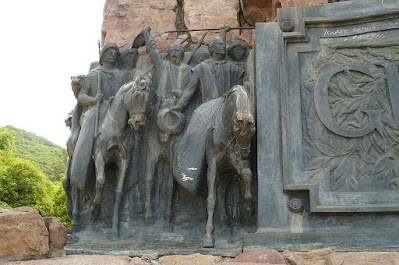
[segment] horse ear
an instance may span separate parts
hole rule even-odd
[[[136,76],[135,80],[134,80],[137,85],[138,83],[139,85],[140,81],[141,78],[139,74],[138,76]]]

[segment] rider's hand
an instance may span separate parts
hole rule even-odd
[[[170,107],[170,111],[176,111],[181,112],[183,108],[182,106],[178,105],[175,106],[171,108]]]
[[[231,27],[228,25],[224,26],[222,28],[223,31],[228,32],[231,30]]]
[[[141,31],[142,32],[147,32],[149,34],[151,30],[151,26],[149,25],[145,26]]]
[[[95,98],[95,102],[99,102],[103,101],[103,94],[97,94]]]

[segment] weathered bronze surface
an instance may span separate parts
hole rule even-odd
[[[208,48],[201,47],[201,43],[187,56],[181,44],[171,44],[167,55],[163,58],[151,36],[151,29],[148,25],[138,34],[131,48],[120,53],[116,44],[108,43],[101,49],[99,58],[100,66],[91,70],[86,76],[72,76],[72,87],[78,101],[75,108],[66,121],[71,130],[68,146],[69,159],[64,185],[67,196],[68,214],[72,221],[72,232],[71,241],[67,248],[72,253],[81,252],[104,253],[126,250],[118,242],[131,246],[131,251],[139,252],[145,249],[157,249],[166,253],[181,253],[196,249],[201,252],[201,247],[214,248],[210,252],[233,256],[242,248],[243,232],[246,228],[255,224],[256,195],[256,182],[253,177],[250,159],[251,141],[255,132],[255,120],[250,88],[242,85],[248,80],[247,65],[249,47],[240,43],[233,43],[228,58],[225,40],[229,27],[223,27],[221,36],[213,39]],[[145,46],[148,54],[138,61],[138,48]],[[94,239],[102,245],[90,244]]]
[[[106,44],[100,52],[99,65],[85,76],[72,77],[73,92],[78,100],[74,110],[65,121],[72,131],[67,145],[69,158],[64,184],[67,195],[68,214],[71,218],[74,243],[67,246],[69,253],[122,253],[132,255],[154,250],[161,254],[208,253],[233,256],[244,249],[264,247],[280,250],[290,249],[301,250],[324,247],[358,250],[390,250],[399,248],[399,2],[395,0],[354,0],[317,6],[279,9],[277,23],[257,23],[255,52],[243,41],[235,40],[226,49],[226,35],[232,28],[222,26],[220,36],[212,39],[207,47],[202,46],[202,40],[188,53],[180,43],[171,44],[167,55],[160,55],[149,26],[143,28],[130,48],[120,54],[115,44]],[[139,56],[137,50],[144,46],[148,54]]]
[[[278,23],[258,24],[256,40],[256,75],[258,147],[257,151],[259,188],[258,235],[247,235],[247,248],[258,246],[302,250],[318,247],[327,247],[363,250],[387,250],[399,246],[399,241],[393,238],[398,235],[399,186],[398,169],[399,116],[398,107],[399,67],[399,1],[372,0],[358,1],[354,0],[318,6],[281,9],[278,13]],[[283,24],[292,24],[292,31],[282,29]],[[279,51],[273,54],[270,50]]]

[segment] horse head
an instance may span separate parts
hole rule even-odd
[[[76,76],[71,76],[71,86],[74,94],[77,99],[79,94],[79,93],[83,85],[84,80],[86,76],[84,75],[74,75]]]
[[[125,95],[124,100],[124,108],[129,112],[129,117],[128,124],[136,131],[141,131],[145,126],[147,117],[146,115],[146,111],[149,99],[150,88],[151,84],[151,74],[145,75],[141,73],[135,79],[135,80],[127,84],[129,88]]]
[[[236,138],[235,153],[244,158],[248,157],[250,150],[250,146],[251,140],[256,131],[255,124],[255,120],[254,115],[253,106],[243,86],[239,85],[235,85],[228,94],[234,94],[235,106],[235,111],[233,112],[232,123],[232,129],[235,140]]]

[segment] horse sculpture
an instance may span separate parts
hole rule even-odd
[[[75,232],[79,229],[79,223],[78,219],[79,209],[79,203],[82,191],[77,187],[75,185],[71,185],[70,177],[71,171],[71,163],[74,151],[78,138],[80,131],[80,127],[79,120],[82,113],[82,105],[78,101],[71,113],[69,113],[65,120],[66,126],[70,128],[71,132],[68,138],[67,143],[67,153],[68,155],[66,171],[63,181],[63,187],[65,191],[66,195],[66,200],[67,212],[68,216],[72,221],[72,225],[71,229]],[[85,77],[84,75],[71,76],[71,84],[76,100],[82,87]]]
[[[250,152],[250,144],[255,131],[255,121],[253,111],[253,106],[243,86],[237,84],[225,96],[208,101],[197,107],[192,115],[187,127],[178,142],[175,143],[173,151],[173,176],[180,185],[191,193],[198,194],[204,174],[205,165],[204,160],[207,164],[207,182],[208,186],[206,235],[203,243],[203,247],[214,247],[214,219],[215,205],[218,204],[221,222],[226,224],[227,218],[225,198],[227,186],[222,186],[224,178],[219,177],[224,170],[233,170],[242,181],[244,189],[244,206],[251,216],[253,211],[251,188],[252,172],[250,168],[248,157]]]
[[[160,121],[161,116],[165,111],[167,112],[171,106],[175,104],[175,98],[164,100],[161,104],[156,105],[155,109],[160,111],[153,112],[151,122],[148,127],[145,134],[146,136],[146,148],[147,152],[146,163],[145,189],[146,193],[145,202],[145,222],[148,224],[152,224],[154,220],[152,209],[152,192],[154,185],[154,179],[157,166],[161,166],[162,170],[158,170],[158,179],[166,183],[163,188],[165,196],[163,200],[164,204],[163,211],[165,224],[163,229],[172,230],[172,206],[174,187],[174,179],[173,179],[171,162],[172,156],[172,144],[174,132],[169,130],[161,126]]]
[[[214,213],[217,200],[224,200],[224,198],[218,198],[216,190],[218,178],[218,173],[227,168],[233,168],[243,181],[244,188],[245,208],[251,215],[253,210],[251,189],[252,171],[251,171],[248,158],[250,151],[251,140],[255,132],[255,121],[253,113],[253,106],[243,86],[237,85],[232,88],[227,94],[222,105],[216,114],[206,139],[206,161],[208,166],[207,173],[208,194],[207,203],[207,212],[208,214],[206,228],[206,233],[202,247],[214,247],[215,240],[213,236],[214,228]],[[224,203],[221,203],[221,216],[226,215]]]
[[[113,211],[112,226],[109,236],[112,240],[118,237],[119,210],[121,201],[124,182],[128,163],[131,153],[126,135],[128,125],[130,125],[135,132],[135,137],[133,144],[136,148],[138,140],[138,132],[144,128],[146,123],[146,110],[148,102],[151,82],[151,75],[146,75],[140,74],[135,80],[122,86],[117,93],[110,106],[107,114],[100,128],[100,133],[95,141],[94,151],[94,155],[96,174],[96,192],[92,207],[92,217],[95,221],[99,216],[101,204],[101,199],[105,182],[105,165],[112,161],[117,163],[118,167],[116,193],[116,197]]]

